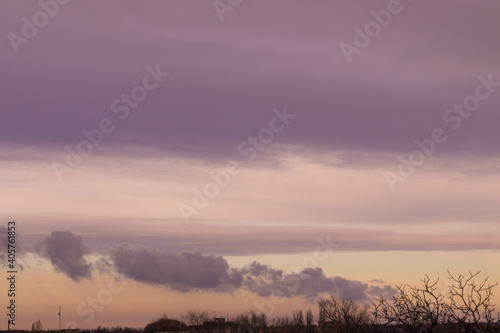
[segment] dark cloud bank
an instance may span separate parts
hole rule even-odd
[[[261,297],[275,296],[288,297],[302,297],[312,302],[322,294],[327,293],[357,300],[364,300],[379,294],[391,295],[396,291],[390,285],[373,285],[338,277],[327,277],[321,268],[303,268],[299,273],[288,273],[254,261],[253,263],[240,269],[231,267],[225,258],[212,254],[205,254],[200,251],[175,253],[143,248],[133,248],[125,245],[112,250],[107,257],[102,257],[97,266],[118,272],[128,278],[145,283],[167,287],[180,292],[212,291],[219,292],[231,292],[237,289],[247,290]],[[75,281],[91,277],[92,266],[84,257],[92,252],[84,243],[82,238],[68,231],[54,231],[46,238],[37,244],[36,249],[40,255],[49,259],[56,270],[66,274]]]
[[[1,100],[0,141],[39,146],[46,142],[61,149],[82,139],[82,126],[92,127],[104,116],[118,118],[110,109],[110,103],[137,83],[144,76],[143,66],[161,63],[162,70],[173,73],[140,106],[134,120],[119,125],[123,134],[106,137],[107,141],[123,148],[141,141],[145,147],[156,147],[189,156],[217,157],[217,154],[231,155],[238,143],[269,121],[272,108],[285,104],[301,119],[280,135],[280,142],[325,148],[334,150],[411,152],[415,148],[414,139],[427,137],[434,127],[443,126],[442,113],[472,92],[479,76],[494,71],[495,81],[500,79],[497,69],[498,43],[491,43],[500,27],[497,15],[500,5],[494,1],[482,1],[482,7],[471,1],[443,0],[438,7],[433,1],[408,5],[398,22],[385,31],[370,44],[369,50],[354,56],[355,64],[348,65],[339,47],[341,41],[353,43],[355,25],[363,27],[371,18],[369,11],[381,9],[386,5],[372,1],[344,2],[322,1],[310,6],[304,1],[278,1],[270,7],[266,1],[257,1],[240,12],[230,29],[223,29],[215,14],[206,15],[212,4],[199,2],[164,1],[143,9],[132,3],[123,4],[124,14],[131,13],[137,31],[148,32],[148,44],[141,33],[122,35],[127,29],[114,29],[104,39],[79,22],[95,21],[95,26],[122,25],[127,21],[115,15],[112,6],[94,14],[92,2],[78,2],[79,10],[64,12],[69,22],[75,22],[69,39],[64,32],[45,34],[43,44],[19,46],[30,57],[18,56],[7,43],[0,49],[3,95]],[[440,152],[498,155],[500,113],[496,112],[497,91],[452,139],[440,148]],[[2,18],[3,31],[18,31],[25,4],[10,1],[4,12],[19,13]],[[282,16],[284,12],[298,19],[290,20]],[[462,31],[467,38],[457,38],[457,31]],[[377,55],[377,66],[372,66],[373,55]],[[92,48],[80,40],[88,40]],[[259,17],[258,29],[254,17]]]

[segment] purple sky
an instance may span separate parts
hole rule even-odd
[[[1,2],[0,6],[0,111],[0,216],[4,221],[17,220],[22,238],[21,254],[26,266],[27,309],[34,311],[49,291],[51,303],[66,302],[67,320],[81,327],[116,324],[121,313],[129,325],[144,326],[159,306],[176,315],[194,303],[210,307],[207,294],[219,296],[227,311],[248,309],[275,289],[285,292],[287,300],[275,313],[309,305],[324,292],[365,300],[377,292],[392,292],[390,285],[432,274],[439,276],[448,269],[482,270],[498,281],[500,271],[491,265],[491,257],[498,261],[500,161],[500,79],[498,34],[500,2],[492,0],[477,2],[458,0],[427,1],[393,0],[349,1],[247,0],[219,16],[211,1],[72,1],[61,6],[33,36],[26,37],[26,20],[32,23],[45,4],[56,0]],[[131,283],[119,302],[113,303],[92,322],[85,322],[76,310],[81,300],[99,291],[106,279],[119,274]],[[85,136],[81,131],[113,127],[81,162],[58,179],[53,163],[67,164],[67,147],[76,150]],[[211,174],[226,172],[229,161],[237,160],[239,169],[204,208],[195,207],[193,195],[213,180]],[[347,61],[340,43],[357,46],[359,27],[362,31],[391,7],[399,12]],[[334,257],[303,266],[314,252],[319,237],[328,237],[336,245]],[[260,152],[254,145],[255,159],[249,159],[250,138],[274,126],[282,125]],[[165,300],[144,309],[144,313],[130,314],[131,300],[159,293]],[[288,290],[283,281],[305,271],[310,277],[295,291]],[[147,87],[147,98],[130,107],[121,97]],[[437,129],[431,154],[410,155],[419,147],[414,140],[428,143]],[[407,176],[400,160],[413,157],[424,156]],[[197,210],[188,223],[182,213],[183,204]],[[79,294],[67,299],[63,291],[77,288]],[[45,322],[56,325],[48,311],[41,313]],[[400,179],[391,185],[387,173]],[[14,34],[25,42],[12,44]],[[155,70],[168,75],[150,76]],[[277,114],[289,113],[288,120]]]
[[[46,143],[62,147],[82,140],[81,129],[94,127],[103,116],[117,117],[109,111],[111,101],[137,84],[144,74],[144,67],[157,64],[172,74],[106,141],[118,145],[139,144],[167,150],[183,155],[202,154],[207,158],[234,154],[233,147],[267,121],[269,109],[285,104],[302,119],[280,137],[280,142],[305,145],[311,148],[344,149],[359,151],[407,151],[413,148],[413,139],[428,137],[433,127],[442,126],[442,113],[454,103],[459,103],[474,89],[479,75],[499,74],[497,66],[498,48],[494,42],[498,28],[496,10],[500,5],[492,0],[479,5],[457,0],[436,3],[402,1],[403,10],[348,66],[340,51],[339,42],[352,42],[355,26],[363,27],[371,18],[369,11],[386,9],[387,1],[341,2],[322,1],[305,5],[302,1],[244,2],[235,11],[226,13],[224,22],[220,22],[211,4],[192,1],[152,2],[147,7],[140,3],[110,1],[103,5],[97,2],[71,3],[61,7],[60,11],[28,44],[19,46],[19,54],[15,54],[7,38],[3,39],[1,51],[2,89],[1,107],[3,116],[0,126],[2,142],[36,145]],[[498,113],[495,109],[497,96],[487,102],[443,148],[447,153],[491,155],[496,153]],[[20,33],[22,24],[19,17],[32,15],[40,9],[35,2],[19,1],[2,10],[2,31]]]

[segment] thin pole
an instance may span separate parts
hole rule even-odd
[[[61,306],[59,306],[59,314],[58,312],[59,318],[59,329],[61,332]]]

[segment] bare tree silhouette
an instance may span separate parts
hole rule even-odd
[[[437,326],[441,323],[446,322],[449,307],[445,304],[445,296],[436,290],[439,280],[431,281],[427,275],[422,281],[422,287],[413,286],[406,284],[397,286],[398,294],[389,301],[381,295],[373,302],[374,306],[373,314],[377,323],[382,324],[389,324],[400,325],[408,332],[434,332]]]
[[[31,327],[31,331],[34,331],[38,332],[43,331],[43,327],[42,323],[40,319],[39,319],[34,322],[33,322]]]
[[[193,309],[191,308],[186,311],[184,315],[181,316],[181,319],[188,325],[202,325],[204,321],[205,322],[212,321],[217,315],[216,311],[205,310],[197,309]]]
[[[500,323],[500,315],[495,312],[494,304],[492,304],[493,290],[499,283],[488,284],[488,276],[481,281],[475,281],[481,271],[474,273],[469,272],[468,276],[461,275],[455,276],[448,270],[449,278],[451,282],[449,300],[449,314],[451,322],[459,324],[463,332],[493,332],[497,330]]]
[[[341,299],[332,294],[329,299],[322,298],[318,302],[320,317],[324,321],[329,320],[333,322],[338,322],[341,332],[351,333],[356,332],[361,332],[370,325],[370,318],[368,309],[368,305],[361,305],[356,303],[350,299]]]

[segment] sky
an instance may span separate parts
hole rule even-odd
[[[446,291],[448,269],[455,275],[478,271],[492,281],[500,281],[499,168],[500,81],[498,1],[431,0],[300,1],[296,0],[134,1],[24,0],[0,3],[0,186],[0,230],[6,235],[9,220],[16,224],[16,329],[27,329],[39,318],[46,328],[57,328],[59,305],[63,327],[129,326],[142,327],[160,315],[180,316],[189,308],[214,310],[224,316],[251,310],[278,317],[300,308],[317,310],[316,299],[331,294],[365,303],[379,295],[393,296],[396,284],[416,284],[426,275],[439,280],[439,288]],[[0,259],[6,277],[8,268],[7,235],[0,242]],[[2,278],[2,304],[9,304],[8,283]]]

